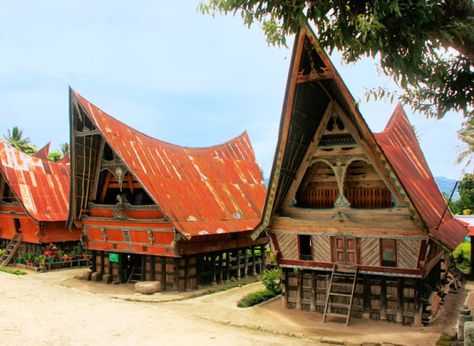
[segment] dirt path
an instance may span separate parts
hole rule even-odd
[[[176,345],[287,345],[315,344],[308,340],[283,336],[261,331],[223,325],[189,314],[184,307],[178,303],[169,305],[163,304],[146,304],[116,300],[80,290],[61,286],[54,280],[45,280],[39,275],[16,276],[0,272],[0,317],[1,345],[85,345],[89,344],[112,345],[132,344],[147,345],[167,344]]]
[[[129,285],[110,285],[80,281],[72,278],[82,270],[68,270],[19,277],[0,272],[0,344],[18,345],[23,344],[73,345],[92,344],[138,344],[142,345],[167,343],[172,345],[188,343],[192,345],[310,345],[341,343],[348,345],[359,345],[363,343],[375,343],[397,345],[434,345],[443,331],[451,332],[460,306],[464,300],[465,294],[449,295],[443,308],[444,312],[431,326],[423,328],[408,327],[391,323],[352,319],[348,328],[337,322],[322,323],[320,313],[282,309],[279,298],[254,308],[240,309],[235,304],[245,294],[260,289],[262,285],[257,283],[191,299],[163,302],[172,299],[189,298],[190,293],[162,293],[151,296],[137,296]],[[136,300],[148,300],[153,302],[126,301],[121,299]]]

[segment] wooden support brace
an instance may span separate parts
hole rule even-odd
[[[216,264],[216,256],[214,253],[211,257],[212,273],[212,285],[217,285],[217,281]]]
[[[237,279],[240,280],[241,276],[241,259],[240,250],[237,250]]]
[[[288,302],[289,290],[288,292],[289,286],[289,275],[287,270],[285,268],[283,274],[284,274],[283,283],[282,302],[283,308],[288,308]]]
[[[302,276],[303,274],[301,270],[299,270],[297,276],[297,283],[298,281],[297,288],[296,307],[297,310],[301,310],[302,308]]]
[[[245,249],[243,250],[244,256],[244,278],[246,278],[248,274],[248,258],[247,249]]]
[[[255,277],[256,273],[257,275],[256,270],[256,264],[255,247],[253,246],[251,247],[252,261],[252,273]]]
[[[219,283],[222,283],[223,281],[223,255],[222,251],[219,255]]]
[[[179,262],[178,258],[175,258],[173,262],[174,262],[174,275],[173,286],[173,290],[178,291],[179,289],[179,270],[180,272],[179,266]]]
[[[184,289],[185,291],[189,290],[189,258],[187,257],[183,260],[185,261],[184,276]]]
[[[311,294],[310,307],[310,311],[316,311],[316,276],[314,271],[312,271],[311,274]]]

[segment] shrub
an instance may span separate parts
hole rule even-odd
[[[454,250],[452,254],[454,261],[453,261],[457,268],[464,272],[469,271],[470,267],[470,257],[471,245],[469,241],[464,241]]]
[[[11,274],[16,275],[26,275],[27,273],[23,271],[15,269],[9,268],[2,268],[4,269],[0,269],[0,271]]]
[[[239,301],[237,304],[238,307],[248,307],[253,306],[270,299],[276,296],[277,295],[273,292],[272,292],[267,289],[262,289],[264,290],[257,291],[249,294],[245,296],[241,299]]]
[[[281,293],[281,284],[280,286],[281,270],[278,268],[277,268],[269,270],[265,270],[263,274],[262,281],[267,290],[271,292],[275,295],[277,295]]]

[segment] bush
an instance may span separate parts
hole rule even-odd
[[[280,280],[281,276],[281,270],[278,268],[277,268],[269,270],[265,270],[263,274],[262,281],[267,290],[275,295],[277,295],[281,293],[281,284]]]
[[[237,304],[238,307],[248,307],[253,306],[270,299],[276,296],[277,294],[268,290],[269,289],[262,289],[264,290],[257,291],[249,294],[245,296],[241,299],[239,301]]]
[[[469,241],[463,241],[453,252],[452,254],[454,261],[453,261],[457,269],[462,270],[460,271],[466,272],[470,270],[470,257],[471,245]]]
[[[0,269],[0,271],[11,274],[16,275],[26,275],[27,273],[23,271],[17,269],[7,268],[3,268],[5,269]]]

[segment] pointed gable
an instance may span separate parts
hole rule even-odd
[[[47,160],[48,158],[50,147],[51,142],[48,142],[45,146],[36,152],[33,156],[38,158],[40,159]]]
[[[184,236],[189,237],[200,235],[247,231],[253,230],[260,218],[266,191],[261,173],[256,161],[247,132],[223,144],[205,148],[181,147],[152,138],[118,121],[73,91],[72,96],[111,148],[115,152],[154,201],[159,206],[174,225]]]
[[[449,248],[454,249],[468,233],[468,229],[452,216],[440,191],[433,177],[420,147],[414,131],[400,103],[396,108],[384,131],[375,135],[378,143],[397,174],[402,184],[421,216],[429,232]]]
[[[301,178],[311,164],[317,157],[318,144],[345,139],[342,135],[324,138],[324,120],[333,107],[339,108],[339,113],[344,114],[348,123],[352,126],[351,135],[360,145],[365,153],[371,156],[371,164],[378,176],[384,187],[388,187],[397,205],[406,206],[416,224],[420,227],[424,224],[429,232],[444,245],[450,248],[455,247],[467,232],[447,213],[439,230],[436,228],[446,204],[442,198],[425,161],[410,125],[402,120],[392,119],[387,128],[389,133],[374,136],[359,111],[354,99],[327,55],[319,46],[315,36],[309,27],[304,26],[296,36],[289,73],[281,119],[278,141],[266,200],[262,220],[251,237],[255,238],[270,225],[272,215],[282,212],[282,207],[300,201],[291,199],[295,196],[304,202],[305,196],[296,190],[300,186],[307,186],[313,177],[315,181],[331,172],[324,164],[313,166],[312,176]],[[327,208],[337,203],[342,208],[350,203],[345,200],[336,201],[337,197],[352,192],[341,193],[344,185],[339,182],[337,191],[334,183],[333,191],[329,191],[332,184],[322,184],[324,191],[318,191],[317,185],[308,194],[320,193],[331,197],[317,208]],[[399,130],[395,130],[400,124],[411,131],[404,137]],[[386,207],[390,207],[390,200],[384,198],[379,202]],[[406,147],[387,150],[392,146],[404,143]],[[340,174],[350,173],[350,167],[346,166]],[[332,172],[337,176],[337,170],[332,163]],[[414,172],[405,174],[404,170],[408,168]],[[402,155],[401,161],[397,162],[398,154]],[[357,171],[363,165],[359,165],[353,169]],[[394,140],[389,144],[385,144],[390,138]],[[428,198],[431,193],[436,196],[432,199]],[[383,190],[377,194],[387,194]],[[303,203],[302,208],[309,206]],[[327,182],[333,182],[328,177]]]
[[[68,216],[69,196],[69,164],[54,162],[26,154],[20,151],[0,140],[0,170],[3,176],[15,195],[31,217],[38,221],[66,221]]]

